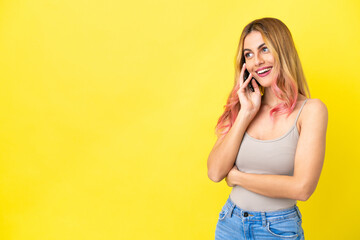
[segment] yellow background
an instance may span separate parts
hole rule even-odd
[[[360,236],[358,228],[360,187],[359,115],[360,1],[316,1],[312,0],[286,1],[128,1],[104,0],[94,1],[76,0],[17,0],[0,1],[0,212],[0,239],[9,240],[88,239],[213,239],[218,215],[231,190],[225,182],[213,183],[207,177],[207,157],[216,139],[214,128],[233,83],[233,61],[240,34],[244,26],[255,18],[276,17],[283,21],[291,31],[303,65],[313,98],[319,98],[327,105],[329,113],[326,156],[322,175],[316,191],[308,201],[298,203],[303,215],[303,223],[306,239],[353,239]]]

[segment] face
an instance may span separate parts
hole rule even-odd
[[[244,40],[244,50],[243,52],[247,69],[263,87],[270,87],[273,81],[275,80],[276,76],[275,70],[273,69],[275,61],[273,56],[270,51],[267,47],[264,41],[260,32],[256,31],[252,31],[252,32],[248,34]]]

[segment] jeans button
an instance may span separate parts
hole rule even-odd
[[[248,213],[246,212],[245,211],[243,215],[245,216],[243,217],[248,217]]]

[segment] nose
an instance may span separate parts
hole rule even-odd
[[[258,66],[259,66],[264,63],[264,62],[263,58],[259,55],[255,55],[255,65]]]

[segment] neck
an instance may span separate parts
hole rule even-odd
[[[281,100],[275,96],[275,95],[271,89],[270,87],[266,87],[264,91],[264,95],[262,97],[262,103],[260,104],[268,106],[271,108],[272,108],[278,104],[281,103]]]

